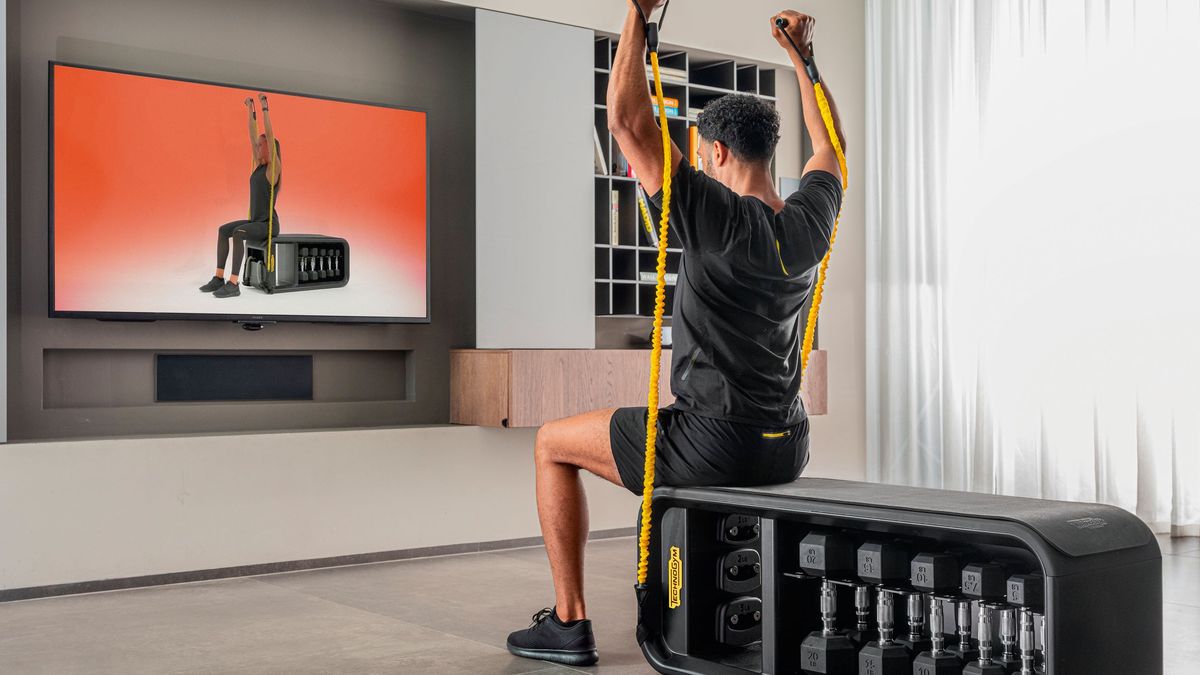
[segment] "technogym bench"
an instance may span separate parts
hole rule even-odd
[[[272,238],[270,243],[274,257],[273,270],[266,263],[268,256],[268,241],[247,242],[245,269],[242,278],[249,285],[269,293],[276,293],[342,287],[349,282],[349,245],[345,239],[314,234],[291,234]]]
[[[658,488],[654,490],[650,571],[638,632],[645,657],[659,673],[720,675],[825,673],[866,675],[968,673],[1044,673],[1048,675],[1159,675],[1163,672],[1161,553],[1151,530],[1133,515],[1114,507],[818,479],[802,479],[792,484],[760,488]]]

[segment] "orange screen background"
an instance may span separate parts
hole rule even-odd
[[[55,302],[56,310],[91,312],[267,313],[259,307],[215,304],[190,287],[206,282],[215,266],[218,226],[247,216],[252,159],[244,98],[257,96],[257,91],[55,65],[53,82]],[[348,239],[350,250],[350,283],[337,291],[350,293],[337,303],[316,302],[319,291],[275,295],[312,296],[314,311],[284,312],[314,315],[426,318],[426,284],[426,114],[419,112],[266,92],[274,130],[280,144],[282,173],[277,208],[282,233],[324,234]],[[180,294],[181,302],[138,290],[157,283],[175,283],[177,276],[196,298]]]

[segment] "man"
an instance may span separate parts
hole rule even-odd
[[[671,225],[684,249],[675,298],[671,386],[677,401],[659,415],[656,483],[675,486],[772,484],[795,480],[808,460],[808,422],[799,400],[802,309],[808,299],[842,199],[839,163],[818,109],[814,89],[800,58],[777,27],[772,33],[791,57],[799,80],[804,117],[814,147],[798,191],[784,200],[776,193],[769,166],[779,138],[779,118],[773,107],[751,96],[731,95],[708,104],[698,121],[705,173],[698,173],[673,147]],[[547,424],[538,433],[535,448],[538,511],[554,581],[557,606],[540,611],[529,628],[509,635],[507,648],[516,655],[579,666],[595,663],[599,659],[583,596],[583,554],[589,528],[580,468],[642,494],[647,408],[603,409]],[[656,206],[660,207],[664,156],[647,86],[644,27],[636,7],[629,7],[610,78],[607,106],[610,131]],[[786,17],[791,38],[810,56],[813,18],[790,11],[777,16]],[[663,0],[637,0],[647,17]]]

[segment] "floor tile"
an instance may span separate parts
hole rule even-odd
[[[1189,554],[1200,555],[1200,537],[1182,537],[1174,538],[1164,535],[1157,535],[1156,537],[1163,555],[1170,555]]]
[[[1173,603],[1200,607],[1200,557],[1193,557],[1185,555],[1169,555],[1163,557],[1163,567],[1164,599]]]
[[[1167,603],[1164,607],[1164,672],[1168,675],[1191,673],[1197,672],[1200,661],[1200,607]]]
[[[248,579],[59,598],[0,605],[0,673],[237,673],[428,672],[428,661],[450,654],[468,670],[440,672],[479,672],[485,662],[493,672],[522,673],[537,669],[492,646]]]

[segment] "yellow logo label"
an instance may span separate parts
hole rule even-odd
[[[669,592],[668,607],[671,609],[677,609],[681,604],[681,594],[683,583],[683,570],[679,547],[673,546],[670,549],[670,557],[668,567],[668,588]]]

